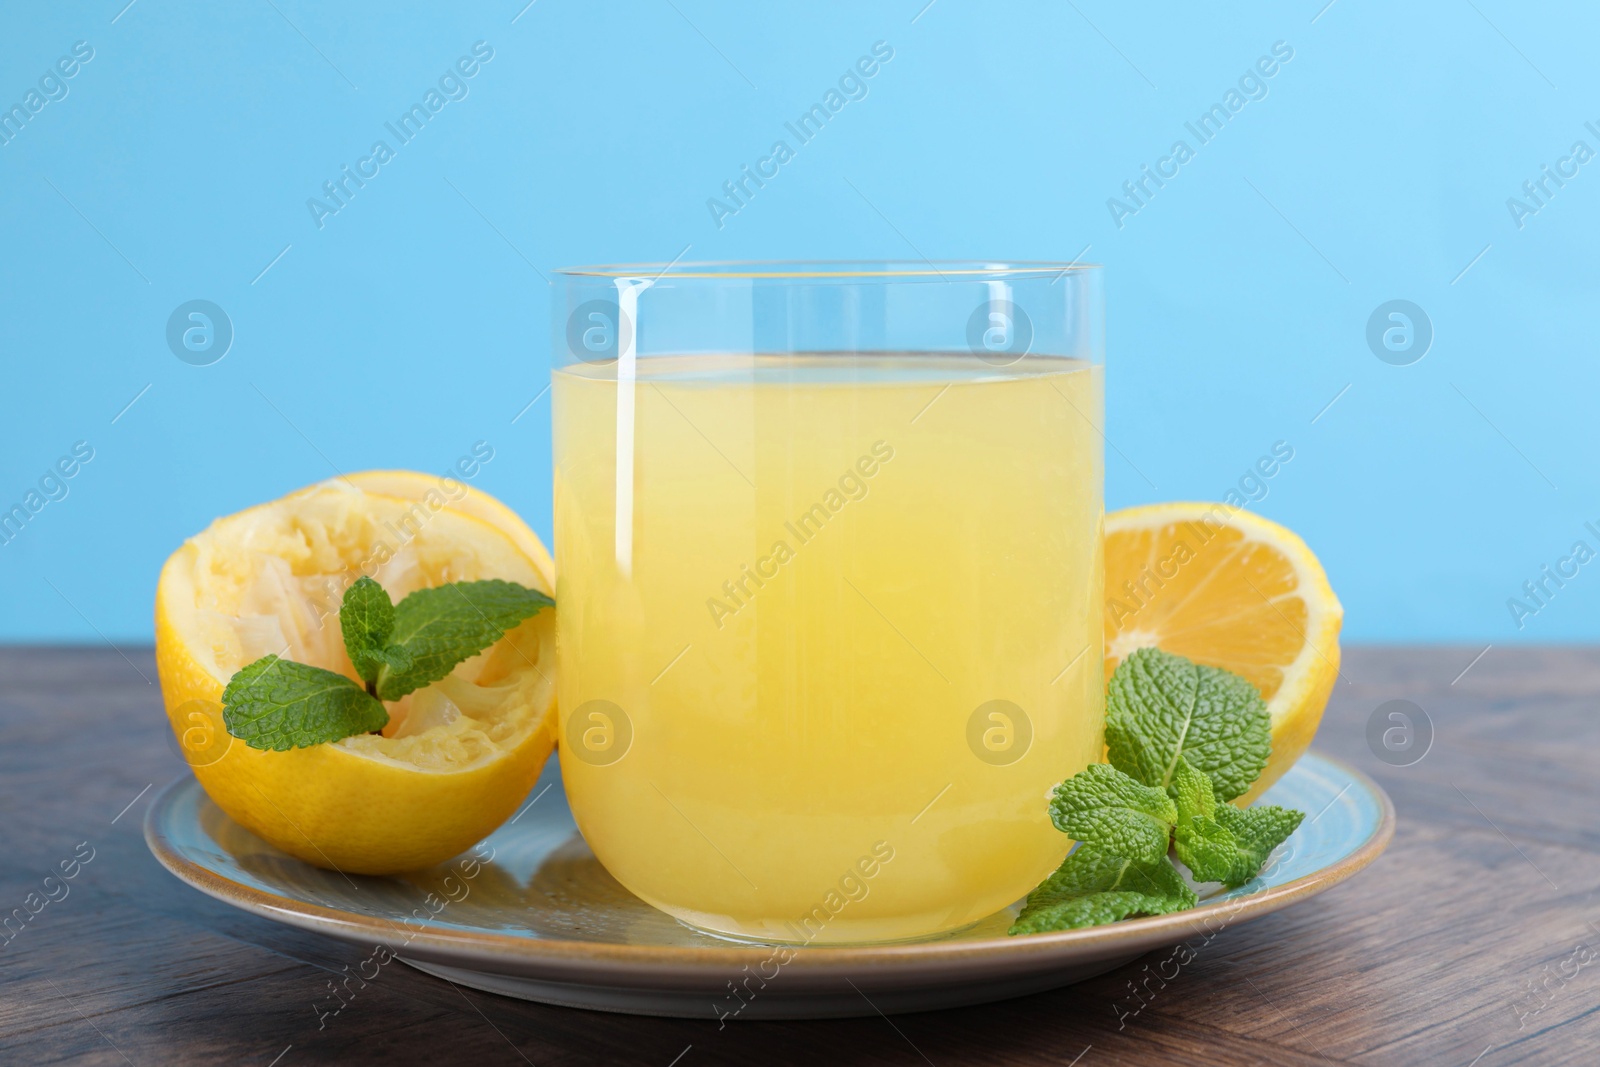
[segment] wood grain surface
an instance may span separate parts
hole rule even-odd
[[[0,937],[0,1063],[121,1065],[391,1063],[702,1065],[727,1063],[784,1064],[1297,1065],[1376,1064],[1600,1064],[1600,772],[1600,649],[1491,649],[1476,648],[1351,648],[1316,746],[1367,771],[1392,794],[1400,817],[1391,850],[1364,874],[1312,901],[1220,934],[1174,975],[1166,950],[1074,987],[999,1004],[934,1013],[835,1021],[748,1023],[640,1018],[547,1007],[464,990],[404,967],[389,967],[322,1030],[314,1009],[332,976],[361,955],[355,948],[240,913],[177,882],[145,850],[141,823],[152,793],[187,771],[167,733],[149,649],[0,648],[0,916],[29,904],[39,911]],[[1411,700],[1430,718],[1435,736],[1428,754],[1410,766],[1388,766],[1367,745],[1368,718],[1387,700]]]

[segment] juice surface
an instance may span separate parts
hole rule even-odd
[[[1058,864],[1071,843],[1047,821],[1049,788],[1102,755],[1102,368],[1078,361],[1031,355],[1012,367],[993,367],[969,355],[656,356],[628,366],[576,364],[554,374],[555,527],[562,769],[573,813],[594,854],[627,889],[692,925],[734,936],[801,942],[892,941],[964,926],[1019,899]]]

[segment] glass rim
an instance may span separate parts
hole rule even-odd
[[[902,260],[743,260],[680,262],[676,260],[666,263],[657,262],[586,265],[557,268],[554,273],[567,277],[630,278],[646,277],[655,280],[665,277],[711,280],[869,278],[893,279],[942,278],[981,279],[1026,278],[1103,270],[1103,265],[1076,261]]]

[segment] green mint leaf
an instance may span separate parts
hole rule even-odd
[[[1237,841],[1241,857],[1240,875],[1234,880],[1224,880],[1230,888],[1243,884],[1258,874],[1272,852],[1296,830],[1304,818],[1304,812],[1272,805],[1258,804],[1242,810],[1226,805],[1219,806],[1217,816],[1219,823],[1233,835]]]
[[[223,692],[224,723],[229,733],[257,749],[280,751],[319,744],[381,729],[389,720],[384,705],[345,675],[269,655],[248,664],[234,675]]]
[[[375,655],[381,660],[381,664],[394,671],[402,671],[410,669],[413,662],[410,653],[403,647],[396,645],[388,645],[380,652]]]
[[[412,592],[395,607],[394,625],[388,644],[402,650],[409,660],[402,666],[387,664],[377,672],[377,694],[383,700],[396,700],[417,689],[447,676],[458,664],[484,650],[525,619],[554,604],[550,596],[511,582],[494,579],[448,584]]]
[[[1008,933],[1015,935],[1094,926],[1138,915],[1161,915],[1194,907],[1196,896],[1165,856],[1153,862],[1137,862],[1090,844],[1080,844],[1064,861],[1060,868],[1031,893]]]
[[[1120,664],[1110,680],[1107,699],[1106,736],[1111,764],[1145,785],[1166,789],[1171,783],[1180,755],[1210,778],[1217,799],[1225,802],[1245,793],[1264,768],[1271,750],[1270,719],[1258,691],[1245,679],[1226,670],[1196,664],[1182,657],[1151,648],[1138,650]]]
[[[1173,846],[1180,861],[1188,867],[1198,882],[1231,882],[1242,870],[1245,863],[1235,836],[1217,821],[1217,804],[1212,783],[1205,773],[1196,769],[1181,754],[1177,760],[1169,790],[1175,802],[1178,814]]]
[[[1253,875],[1234,835],[1217,820],[1202,817],[1180,828],[1175,836],[1175,850],[1180,861],[1188,867],[1196,882],[1221,882],[1231,887],[1249,880]]]
[[[390,664],[384,652],[395,624],[395,609],[388,594],[377,581],[363,575],[345,590],[339,615],[339,619],[346,651],[358,674],[369,686],[376,683],[380,668]]]
[[[1242,810],[1216,802],[1209,778],[1180,755],[1170,788],[1178,813],[1175,837],[1175,852],[1199,882],[1221,882],[1231,888],[1245,884],[1259,872],[1267,856],[1299,825],[1303,813],[1266,804]]]
[[[1055,787],[1049,804],[1052,824],[1075,840],[1097,846],[1138,862],[1153,863],[1163,859],[1168,851],[1170,836],[1178,816],[1173,801],[1163,790],[1143,785],[1107,764],[1094,764]]]
[[[1197,817],[1212,818],[1215,814],[1217,804],[1213,785],[1209,777],[1181,755],[1177,759],[1171,781],[1167,787],[1168,794],[1173,798],[1177,812],[1179,826]]]

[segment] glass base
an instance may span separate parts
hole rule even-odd
[[[823,920],[769,920],[741,922],[728,917],[668,907],[647,899],[647,903],[670,916],[687,928],[722,940],[749,945],[810,946],[863,946],[899,944],[938,939],[969,929],[986,917],[964,915],[954,920],[948,912],[886,918],[850,919],[847,908]]]

